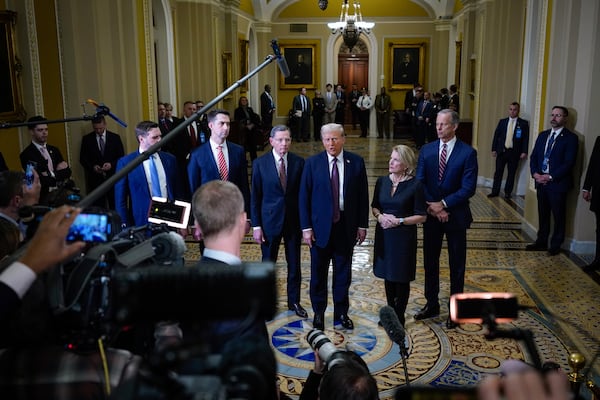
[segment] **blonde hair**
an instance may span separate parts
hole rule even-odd
[[[407,165],[407,169],[406,174],[408,175],[415,176],[416,171],[417,159],[416,153],[414,151],[411,147],[402,144],[394,146],[392,150],[398,153],[399,157],[402,162]]]

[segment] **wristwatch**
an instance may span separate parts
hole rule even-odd
[[[404,225],[404,218],[400,217],[399,220],[399,225]]]

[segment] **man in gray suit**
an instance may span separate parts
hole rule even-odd
[[[325,113],[323,119],[323,125],[335,122],[335,116],[337,104],[337,97],[333,91],[333,86],[329,82],[326,86],[326,92],[323,97],[325,102]]]

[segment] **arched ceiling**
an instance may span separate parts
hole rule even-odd
[[[334,18],[340,15],[342,0],[329,0],[328,8],[322,12],[318,7],[318,0],[240,0],[240,9],[260,21],[268,21],[291,18]],[[415,17],[436,19],[453,15],[457,7],[460,9],[462,5],[460,0],[360,0],[363,16],[378,17]]]

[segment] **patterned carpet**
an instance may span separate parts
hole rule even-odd
[[[465,292],[495,291],[516,293],[520,305],[532,307],[519,315],[519,319],[502,328],[522,328],[531,330],[542,362],[552,360],[570,372],[568,361],[569,352],[582,352],[589,363],[600,349],[600,287],[591,276],[581,271],[582,260],[572,255],[547,256],[545,252],[525,252],[524,247],[531,240],[522,233],[518,200],[509,201],[499,198],[487,199],[488,189],[480,188],[471,201],[475,221],[469,232]],[[446,329],[447,307],[443,306],[439,317],[417,322],[411,316],[424,305],[422,240],[420,235],[417,265],[417,279],[412,283],[406,326],[409,355],[407,366],[410,384],[444,388],[473,387],[487,374],[497,374],[502,361],[508,359],[532,360],[523,343],[512,339],[485,340],[482,325],[464,324],[453,330]],[[353,332],[333,330],[332,301],[325,316],[325,333],[338,348],[354,350],[366,361],[379,386],[381,399],[391,398],[397,387],[405,384],[405,376],[398,348],[378,325],[380,308],[385,304],[383,282],[372,275],[373,230],[369,229],[367,240],[354,251],[350,306],[350,316],[356,325]],[[296,399],[315,359],[305,336],[312,328],[312,313],[308,293],[310,273],[308,248],[304,247],[302,257],[303,275],[301,304],[309,311],[309,318],[305,321],[286,309],[286,271],[281,250],[277,267],[280,312],[267,325],[279,364],[279,382],[281,391]],[[376,178],[387,173],[387,162],[391,147],[406,140],[361,139],[349,136],[345,148],[363,155],[367,164],[371,196]],[[449,292],[448,263],[447,254],[443,250],[441,258],[441,282],[440,303],[446,304]],[[248,238],[242,246],[242,258],[246,261],[260,260],[260,249]],[[320,142],[294,144],[293,151],[305,157],[322,149]],[[596,360],[587,378],[599,383],[600,362]],[[186,260],[197,258],[193,245]],[[373,228],[375,220],[369,221]]]

